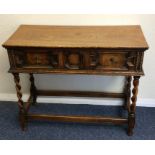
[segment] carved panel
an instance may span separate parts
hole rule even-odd
[[[136,53],[119,51],[115,52],[117,51],[110,52],[112,51],[99,52],[101,51],[96,51],[94,52],[90,52],[90,67],[93,69],[111,70],[134,70],[136,65]]]
[[[137,64],[137,61],[136,63],[137,59],[137,55],[134,51],[134,54],[133,52],[129,52],[127,56],[126,63],[127,66],[129,70],[134,70]]]
[[[53,70],[51,69],[72,70],[95,70],[100,72],[104,69],[104,72],[109,71],[141,71],[142,67],[142,63],[143,54],[142,52],[138,52],[113,50],[91,49],[58,49],[52,48],[54,49],[27,49],[23,51],[21,50],[16,50],[12,51],[9,53],[9,57],[11,60],[13,59],[12,63],[14,67],[21,68],[31,69],[38,68],[43,68]]]
[[[98,59],[98,63],[97,68],[99,69],[110,70],[108,69],[113,70],[124,70],[128,69],[126,67],[126,53],[115,53],[101,52],[103,53],[99,53]]]
[[[26,60],[25,53],[22,51],[14,51],[13,56],[15,64],[15,66],[20,67],[24,66],[26,62]]]
[[[59,66],[59,53],[55,52],[50,52],[48,53],[50,64],[53,68],[58,68]]]
[[[99,59],[99,53],[95,51],[91,51],[90,54],[90,67],[91,69],[95,69],[98,65]]]
[[[68,60],[71,66],[72,65],[78,65],[80,62],[80,58],[79,54],[75,53],[73,53],[68,56]]]
[[[83,58],[84,59],[83,55],[79,52],[65,52],[65,67],[69,69],[82,69],[83,67],[83,60],[84,62]]]
[[[106,53],[102,53],[101,55],[100,53],[99,60],[99,64],[105,68],[120,68],[124,66],[125,62],[125,56],[124,54],[120,54]]]
[[[142,66],[143,62],[144,52],[137,52],[137,57],[135,58],[136,62],[136,70],[138,71],[142,71]]]
[[[26,54],[27,58],[27,64],[32,65],[49,65],[50,63],[49,58],[47,53],[36,53],[38,52],[35,53],[29,52]]]
[[[59,63],[57,62],[59,62],[58,53],[52,53],[48,52],[42,53],[44,52],[40,53],[41,52],[37,53],[29,53],[28,51],[27,56],[27,65],[38,66],[46,66],[44,67],[49,66],[55,68],[57,68]]]
[[[14,51],[13,54],[14,62],[16,67],[21,68],[30,67],[28,68],[33,67],[33,68],[36,67],[43,67],[48,68],[46,67],[54,68],[58,68],[59,62],[59,53],[57,52],[44,51],[42,52],[38,51],[40,52],[32,51],[29,52],[25,51]]]

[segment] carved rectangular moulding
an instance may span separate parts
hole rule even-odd
[[[14,49],[8,50],[9,58],[12,63],[10,71],[13,70],[27,72],[35,71],[36,72],[41,73],[42,69],[46,70],[48,72],[58,72],[63,73],[67,71],[69,71],[69,73],[74,73],[93,74],[93,72],[101,74],[104,74],[112,72],[124,72],[125,74],[131,72],[139,72],[143,74],[142,68],[143,52],[137,50],[133,51],[132,50],[108,49],[110,50],[103,49],[99,49],[65,48],[53,48],[49,49],[45,48],[41,49],[35,48],[23,48],[25,49],[19,48],[21,49]]]

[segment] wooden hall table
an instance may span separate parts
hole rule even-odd
[[[17,30],[3,45],[7,50],[9,58],[10,64],[9,72],[13,74],[17,92],[19,111],[19,120],[22,130],[24,130],[27,119],[35,119],[78,122],[84,122],[101,123],[106,122],[118,124],[122,124],[124,123],[128,124],[128,135],[132,135],[135,122],[135,112],[138,89],[139,79],[144,73],[142,67],[144,51],[149,48],[142,33],[140,26],[136,25],[132,26],[52,26],[30,25],[21,25]],[[32,114],[28,113],[31,104],[35,104],[38,95],[53,96],[82,96],[101,97],[124,98],[126,107],[128,111],[128,118],[93,116],[70,116],[50,115]],[[94,74],[118,76],[125,76],[125,88],[123,93],[92,92],[68,91],[49,91],[37,90],[36,86],[35,86],[33,74],[52,74],[56,73],[65,74],[87,74],[91,75]],[[26,103],[23,102],[20,81],[19,73],[28,73],[30,76],[31,87],[30,88],[30,97]],[[132,98],[130,91],[132,76],[133,78],[133,83]]]

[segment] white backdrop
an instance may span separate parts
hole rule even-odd
[[[150,48],[150,49],[146,51],[144,59],[144,71],[146,75],[140,79],[139,94],[139,98],[144,101],[151,101],[155,105],[154,100],[155,102],[155,60],[154,62],[155,54],[155,43],[154,45],[155,37],[155,15],[56,15],[0,15],[0,44],[2,44],[17,28],[20,24],[38,24],[43,25],[41,24],[50,25],[141,25],[143,31]],[[89,76],[83,75],[85,76],[63,75],[35,75],[37,87],[45,89],[81,90],[107,91],[120,92],[122,89],[122,85],[123,77],[113,77],[93,76]],[[9,64],[6,50],[0,46],[0,100],[13,100],[12,96],[15,96],[15,89],[12,75],[7,72],[9,68]],[[23,92],[27,94],[29,87],[29,81],[27,75],[22,75],[22,84]]]

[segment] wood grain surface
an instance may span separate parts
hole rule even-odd
[[[62,47],[67,48],[65,47],[74,48],[138,48],[147,49],[148,47],[147,42],[146,42],[140,26],[136,25],[128,26],[59,26],[27,25],[21,25],[17,30],[3,45],[5,47],[45,47],[49,48],[56,47]]]

